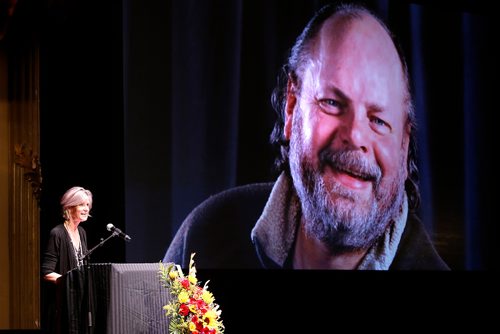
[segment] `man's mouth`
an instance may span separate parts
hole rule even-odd
[[[364,189],[371,188],[373,184],[373,177],[366,176],[366,175],[345,170],[341,169],[333,168],[332,167],[331,172],[336,181],[345,187],[351,189],[356,190],[360,190]]]
[[[375,182],[377,177],[358,171],[346,169],[335,167],[332,168],[339,173],[342,173],[347,175],[353,178],[358,179],[365,182]]]

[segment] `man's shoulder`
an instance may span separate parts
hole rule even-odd
[[[222,233],[221,239],[225,236],[232,237],[236,235],[243,235],[250,238],[250,232],[260,216],[271,192],[273,183],[257,183],[234,187],[211,196],[198,205],[187,217],[183,223],[189,227],[191,233],[208,233],[213,234],[218,233]]]
[[[231,215],[241,216],[242,214],[252,212],[263,209],[272,189],[274,183],[270,182],[271,183],[258,183],[239,186],[225,190],[211,196],[198,205],[191,213],[188,218],[193,219],[202,216],[204,220],[208,217],[217,216],[217,217]]]
[[[423,224],[420,220],[415,213],[409,215],[408,220],[400,242],[396,256],[390,269],[395,270],[448,270],[450,269],[440,256],[434,246],[432,241],[427,232]]]
[[[261,215],[274,183],[257,183],[234,187],[215,194],[206,199],[190,212],[177,232],[166,254],[164,261],[180,262],[182,266],[187,263],[191,252],[197,253],[197,265],[201,268],[238,267],[250,267],[255,266],[255,254],[250,236],[251,230]]]

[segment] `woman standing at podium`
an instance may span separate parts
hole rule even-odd
[[[86,232],[80,224],[88,219],[90,211],[92,207],[92,193],[88,190],[81,187],[73,187],[65,192],[61,199],[62,215],[65,220],[64,223],[57,225],[51,230],[44,257],[42,264],[42,274],[44,279],[51,282],[56,282],[58,278],[69,271],[82,265],[82,257],[87,251],[87,245]]]
[[[92,207],[92,194],[89,190],[76,186],[67,190],[62,197],[60,201],[64,222],[52,228],[43,257],[41,268],[41,273],[44,280],[48,282],[48,288],[46,292],[48,298],[45,312],[45,318],[46,324],[42,327],[46,328],[48,333],[57,333],[61,332],[61,325],[56,322],[60,320],[56,314],[56,294],[55,283],[58,283],[58,279],[71,270],[76,268],[80,268],[83,264],[82,256],[87,253],[87,242],[86,233],[84,229],[80,224],[88,219],[90,211]]]

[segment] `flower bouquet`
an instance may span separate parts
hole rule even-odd
[[[193,252],[190,259],[188,276],[184,275],[180,266],[170,263],[166,264],[160,263],[159,275],[162,285],[168,289],[172,297],[169,303],[162,307],[166,312],[166,316],[170,317],[169,328],[170,334],[217,334],[224,333],[224,328],[221,317],[221,311],[215,301],[213,294],[208,290],[208,280],[202,288],[196,277],[196,269],[193,258],[195,254]]]

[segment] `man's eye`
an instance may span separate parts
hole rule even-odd
[[[382,133],[388,133],[392,131],[392,128],[388,123],[381,119],[377,117],[372,117],[370,120],[371,122],[374,126],[376,131]]]
[[[320,105],[321,107],[326,113],[336,115],[340,114],[341,108],[341,104],[339,101],[332,99],[323,99],[321,100],[320,101]]]

